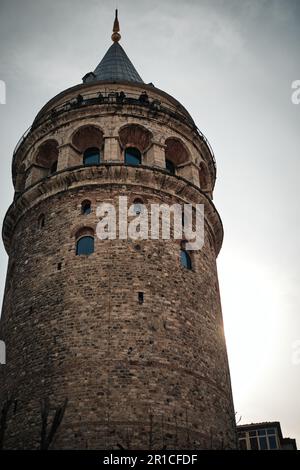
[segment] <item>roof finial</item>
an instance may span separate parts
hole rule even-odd
[[[120,28],[118,18],[118,9],[116,9],[115,14],[115,18],[113,28],[113,33],[111,37],[113,42],[119,42],[121,38],[121,35],[119,34]]]

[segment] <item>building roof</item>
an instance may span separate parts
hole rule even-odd
[[[105,81],[121,81],[136,82],[143,83],[143,81],[130,60],[122,47],[118,42],[114,42],[108,50],[99,64],[93,72],[96,80]]]
[[[111,36],[113,43],[108,50],[94,71],[87,74],[83,79],[84,82],[95,81],[108,81],[117,82],[122,81],[144,83],[142,79],[138,73],[122,47],[119,43],[121,36],[119,33],[120,30],[118,18],[118,10],[116,10],[116,15],[113,28],[113,34]]]

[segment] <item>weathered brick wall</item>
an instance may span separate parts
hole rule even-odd
[[[41,426],[40,403],[43,398],[49,398],[53,410],[67,398],[69,402],[53,448],[116,448],[118,444],[126,448],[235,448],[234,414],[221,311],[216,265],[216,256],[222,242],[222,226],[217,213],[209,198],[183,178],[167,175],[162,169],[136,168],[106,164],[99,167],[64,170],[28,189],[9,210],[5,223],[4,238],[10,253],[8,277],[0,327],[0,337],[7,342],[7,366],[1,366],[0,398],[2,403],[7,396],[14,398],[14,405],[8,415],[5,448],[38,448]],[[179,255],[180,245],[178,241],[147,240],[141,241],[119,240],[96,240],[95,251],[91,256],[75,256],[75,235],[80,226],[97,227],[96,206],[102,202],[116,202],[120,195],[127,195],[131,204],[137,196],[148,203],[179,203],[188,202],[205,204],[205,244],[202,250],[192,253],[193,271],[181,267]],[[87,199],[92,201],[92,213],[86,216],[81,214],[81,202]],[[38,222],[40,214],[45,214],[45,226],[39,229]],[[144,292],[144,304],[138,302],[138,292]]]

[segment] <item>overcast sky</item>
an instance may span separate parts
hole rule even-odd
[[[279,420],[285,435],[296,437],[300,447],[300,367],[292,359],[295,345],[300,339],[300,262],[299,186],[300,106],[291,102],[291,83],[300,77],[300,0],[184,0],[119,0],[118,4],[122,38],[121,43],[143,79],[168,92],[187,107],[201,131],[208,137],[216,155],[218,174],[214,200],[223,220],[225,231],[224,244],[218,261],[223,310],[236,411],[242,423]],[[53,96],[64,89],[80,82],[85,73],[94,69],[110,45],[110,38],[116,1],[107,0],[0,0],[0,78],[7,84],[7,105],[0,105],[0,202],[1,221],[13,198],[11,178],[11,162],[13,150],[22,133],[29,127],[40,108]],[[1,245],[0,254],[0,291],[3,295],[7,258]]]

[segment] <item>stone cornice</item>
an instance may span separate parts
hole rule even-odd
[[[98,166],[83,167],[83,166],[75,167],[60,171],[51,176],[45,178],[28,188],[18,196],[8,210],[4,220],[2,234],[6,250],[9,254],[11,241],[17,223],[26,212],[44,200],[62,192],[84,187],[92,187],[112,185],[142,186],[154,190],[159,190],[165,193],[178,198],[184,203],[205,204],[205,219],[214,240],[215,253],[219,253],[223,238],[223,228],[221,219],[214,205],[207,195],[194,185],[182,177],[168,174],[165,170],[142,165],[137,167],[116,163],[104,163]]]

